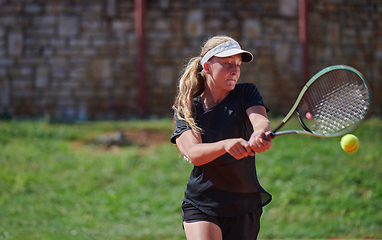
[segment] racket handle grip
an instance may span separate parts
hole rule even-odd
[[[267,141],[271,141],[273,137],[272,133],[269,131],[265,133],[263,139]]]
[[[271,141],[273,139],[274,135],[272,132],[269,131],[265,133],[263,137],[263,139],[267,141]],[[249,139],[248,142],[249,143],[250,143]]]

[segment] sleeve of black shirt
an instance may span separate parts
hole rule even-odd
[[[261,95],[257,88],[254,84],[245,84],[244,92],[244,99],[245,109],[247,109],[253,106],[260,105],[265,107],[267,112],[269,112],[269,110],[265,105],[264,103]]]
[[[186,121],[182,120],[179,119],[177,115],[177,111],[175,111],[174,114],[174,123],[175,127],[174,131],[171,136],[171,142],[175,144],[176,144],[176,137],[180,135],[184,132],[191,129],[188,125]]]

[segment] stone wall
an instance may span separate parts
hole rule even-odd
[[[382,1],[374,0],[365,0],[361,1],[349,0],[327,1],[322,0],[318,1],[310,1],[309,28],[310,46],[309,50],[311,67],[311,75],[326,66],[338,64],[343,64],[351,66],[359,70],[369,82],[371,86],[373,99],[372,108],[374,114],[382,115]]]
[[[137,55],[134,31],[134,5],[133,1],[21,1],[0,1],[0,81],[1,93],[0,112],[8,111],[12,116],[29,117],[37,117],[48,115],[56,118],[85,120],[90,119],[114,119],[127,118],[136,114],[137,82],[136,63]]]
[[[134,0],[57,0],[53,1],[21,0],[0,0],[0,115],[10,114],[15,117],[42,117],[48,115],[56,118],[82,120],[103,119],[126,119],[139,116],[138,61],[138,47],[134,30]],[[292,105],[303,84],[302,73],[302,48],[299,40],[298,17],[298,0],[259,0],[255,1],[243,0],[228,1],[222,0],[205,1],[197,0],[146,0],[145,29],[146,61],[146,112],[148,116],[168,116],[172,114],[171,106],[175,96],[178,77],[187,60],[199,54],[201,46],[210,36],[223,34],[232,36],[239,41],[242,47],[252,52],[256,59],[251,63],[242,65],[241,81],[252,82],[257,85],[273,114],[285,114]],[[378,0],[308,0],[310,77],[322,68],[336,64],[350,65],[360,70],[371,83],[374,93],[373,113],[381,114],[382,44],[382,2]]]
[[[208,38],[215,35],[228,35],[238,40],[242,47],[252,52],[256,59],[249,64],[243,64],[241,77],[241,81],[252,82],[258,86],[268,106],[273,109],[275,113],[284,112],[292,106],[296,96],[301,88],[301,49],[298,32],[298,11],[297,0],[285,0],[281,1],[178,1],[174,3],[167,1],[148,1],[147,26],[147,40],[148,44],[147,61],[148,72],[152,73],[148,80],[152,86],[158,83],[165,84],[167,88],[149,88],[151,99],[149,106],[151,113],[160,109],[162,113],[166,112],[173,101],[180,72],[189,59],[200,54],[201,47]],[[169,96],[161,102],[156,101],[163,95]],[[275,97],[274,90],[283,89],[279,93]]]

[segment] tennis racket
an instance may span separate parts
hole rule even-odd
[[[353,131],[358,128],[368,115],[371,103],[370,89],[368,84],[362,74],[354,68],[343,65],[336,65],[325,68],[313,76],[305,85],[299,95],[295,103],[289,112],[284,118],[279,126],[267,133],[264,139],[268,140],[280,136],[290,134],[302,134],[320,137],[336,137],[341,136]],[[278,132],[291,118],[294,113],[296,113],[303,130],[287,130]]]

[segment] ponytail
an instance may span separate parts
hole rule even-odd
[[[201,65],[200,66],[201,57],[193,57],[187,64],[179,81],[179,91],[174,104],[172,108],[177,111],[177,117],[181,120],[186,121],[192,130],[200,132],[203,130],[199,127],[198,127],[195,121],[195,113],[194,98],[203,92],[205,88],[205,81],[206,83],[205,73]]]

